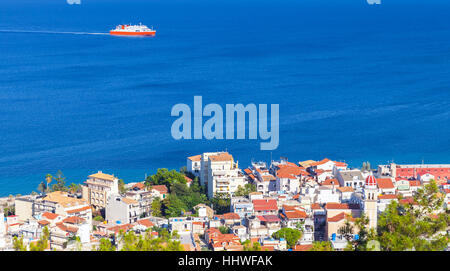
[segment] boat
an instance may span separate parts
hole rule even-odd
[[[155,36],[156,32],[153,28],[149,28],[145,25],[140,24],[138,25],[119,25],[114,29],[110,31],[111,36],[112,35],[127,36]]]

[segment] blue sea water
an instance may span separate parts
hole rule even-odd
[[[405,163],[450,163],[450,5],[449,1],[383,0],[381,5],[371,6],[364,0],[279,0],[212,0],[82,0],[81,5],[69,5],[63,0],[1,0],[0,8],[0,196],[34,191],[47,174],[62,170],[69,182],[82,182],[90,174],[99,170],[114,174],[128,182],[140,181],[160,167],[179,168],[185,164],[186,157],[206,151],[229,150],[244,168],[253,160],[267,160],[285,155],[292,161],[328,158],[347,161],[355,167],[368,160],[373,165],[392,160]],[[250,140],[221,141],[193,140],[176,141],[171,137],[170,128],[174,119],[170,114],[172,106],[178,103],[193,104],[193,95],[202,95],[204,103],[280,104],[280,146],[272,152],[259,150],[260,141]],[[118,24],[139,22],[154,26],[158,32],[156,38],[124,38],[90,33],[105,33]]]

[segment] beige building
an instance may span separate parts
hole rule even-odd
[[[207,169],[208,170],[207,177],[208,197],[213,197],[217,193],[225,193],[231,196],[235,193],[239,186],[244,186],[247,182],[246,178],[242,173],[238,166],[238,163],[234,161],[233,156],[226,152],[222,152],[208,156]]]
[[[119,193],[118,184],[118,178],[112,175],[107,174],[100,172],[88,176],[88,178],[85,182],[82,189],[83,199],[87,200],[88,203],[93,206],[95,210],[101,210],[106,208],[107,202],[110,195]]]

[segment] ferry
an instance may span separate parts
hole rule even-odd
[[[111,36],[112,35],[129,36],[155,36],[156,32],[153,28],[148,28],[147,26],[143,25],[141,23],[138,25],[119,25],[114,29],[110,31]]]

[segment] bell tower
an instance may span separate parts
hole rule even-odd
[[[378,212],[377,208],[378,194],[377,183],[376,179],[373,175],[369,175],[366,179],[364,189],[364,205],[363,210],[365,215],[368,217],[369,221],[369,228],[371,228],[376,229],[377,225],[377,220]]]

